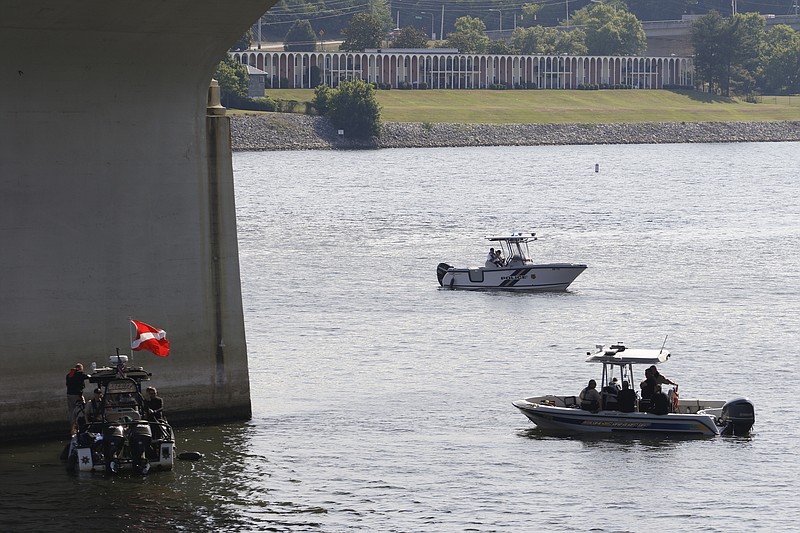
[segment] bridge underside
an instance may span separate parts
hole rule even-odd
[[[129,353],[129,316],[166,329],[173,348],[168,359],[138,351],[133,362],[153,372],[153,384],[162,390],[170,420],[245,418],[251,413],[229,153],[216,160],[207,138],[207,89],[215,66],[252,21],[274,4],[276,0],[239,0],[227,4],[212,0],[130,1],[7,0],[0,16],[0,213],[0,362],[0,440],[17,437],[32,428],[41,435],[67,432],[65,374],[77,361],[104,363],[117,347]]]

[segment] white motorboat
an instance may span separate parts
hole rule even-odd
[[[140,367],[127,367],[127,356],[118,354],[110,357],[110,366],[95,369],[88,380],[103,391],[100,419],[80,425],[73,435],[65,451],[68,469],[80,472],[97,472],[116,473],[123,470],[129,470],[141,475],[146,474],[152,470],[172,470],[174,460],[175,442],[172,426],[162,417],[147,416],[140,382],[149,380],[152,375]]]
[[[440,263],[437,268],[438,283],[443,287],[453,289],[485,289],[519,291],[564,291],[588,266],[584,264],[560,263],[537,264],[530,259],[529,242],[537,240],[534,232],[529,235],[515,233],[509,236],[486,237],[488,241],[502,250],[502,257],[495,260],[486,260],[484,267],[456,268],[446,263]]]
[[[747,435],[755,421],[754,406],[750,400],[740,397],[727,401],[688,399],[679,398],[677,391],[673,389],[670,395],[671,411],[666,414],[655,414],[651,412],[640,412],[642,401],[634,412],[623,412],[609,402],[609,395],[603,391],[601,408],[595,412],[582,409],[579,395],[547,395],[528,398],[512,402],[524,415],[541,429],[575,433],[648,433],[711,436],[720,434]],[[602,363],[601,384],[607,384],[616,377],[620,383],[624,380],[634,387],[633,365],[657,365],[670,359],[670,352],[662,350],[627,349],[622,343],[606,348],[599,344],[595,353],[587,352],[587,363]]]

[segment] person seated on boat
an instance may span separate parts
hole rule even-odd
[[[602,390],[603,405],[605,409],[612,410],[616,410],[617,408],[619,389],[617,385],[618,382],[615,376]]]
[[[101,388],[96,388],[94,391],[92,400],[86,404],[86,416],[89,423],[102,421],[103,413],[103,396]]]
[[[613,377],[609,382],[603,389],[603,392],[616,395],[620,390],[618,379],[619,378]]]
[[[634,390],[630,388],[630,384],[627,380],[623,380],[622,387],[617,396],[617,411],[628,413],[636,411],[637,396]]]
[[[505,266],[505,258],[504,260],[502,249],[497,249],[495,252],[495,260],[494,262],[497,267],[501,267]]]
[[[156,388],[151,386],[152,387],[147,387],[145,397],[143,403],[146,419],[150,421],[158,421],[163,420],[163,399],[159,397]]]
[[[658,415],[667,415],[670,411],[670,403],[667,395],[663,392],[660,384],[655,385],[655,391],[651,400],[651,413]]]
[[[585,388],[580,392],[579,397],[581,401],[581,409],[584,410],[595,412],[599,411],[601,404],[601,399],[600,394],[596,389],[596,382],[594,379],[590,379],[586,388]]]
[[[496,263],[497,257],[496,252],[494,248],[490,248],[490,250],[486,257],[485,266],[487,268],[493,268],[497,266]]]

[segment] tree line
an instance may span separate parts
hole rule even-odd
[[[280,41],[297,20],[308,20],[317,39],[340,39],[351,18],[358,13],[370,13],[379,18],[385,32],[412,26],[429,35],[433,24],[435,34],[443,31],[445,36],[456,29],[456,21],[464,15],[480,19],[488,29],[542,26],[556,26],[570,22],[576,11],[591,5],[594,0],[571,0],[567,1],[535,0],[527,3],[514,0],[488,0],[479,3],[474,0],[447,0],[434,2],[428,0],[317,0],[281,0],[260,18],[263,41]],[[714,10],[727,16],[732,14],[732,1],[726,0],[601,0],[604,4],[626,10],[640,20],[679,20],[685,15],[704,15]],[[794,13],[792,0],[736,0],[738,13],[758,12],[782,15]],[[251,28],[255,34],[258,30],[258,22]]]
[[[695,81],[699,88],[727,96],[762,94],[800,94],[800,33],[785,25],[776,25],[767,31],[765,18],[757,13],[736,14],[726,17],[716,10],[693,21],[691,28],[691,40],[694,52]],[[607,3],[594,2],[574,11],[569,22],[563,21],[560,27],[517,27],[509,42],[491,40],[485,35],[486,25],[480,18],[467,15],[457,19],[447,39],[441,43],[462,53],[627,56],[641,54],[646,48],[646,37],[639,20],[620,0],[611,0]],[[380,132],[380,109],[375,98],[376,87],[360,80],[344,81],[338,88],[317,87],[312,105],[318,114],[328,114],[336,126],[357,137],[375,136]],[[272,111],[283,109],[280,104],[269,98],[251,99],[247,97],[248,77],[246,67],[226,55],[214,76],[219,82],[225,106]],[[386,38],[385,26],[380,17],[372,13],[356,13],[341,31],[343,39],[340,51],[357,51],[380,47]],[[286,37],[286,50],[314,50],[316,38],[308,20],[296,20]],[[429,44],[428,35],[413,26],[392,33],[391,46],[399,48],[426,48]],[[310,73],[314,86],[319,84],[319,74]],[[538,7],[528,5],[529,13],[538,13]]]

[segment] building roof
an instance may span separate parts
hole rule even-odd
[[[268,73],[262,70],[252,66],[246,64],[248,75],[268,75]]]

